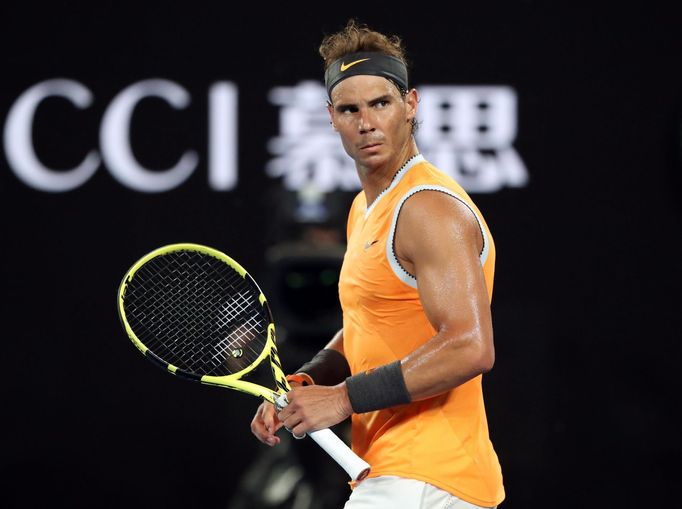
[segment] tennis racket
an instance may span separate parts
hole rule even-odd
[[[154,364],[182,379],[240,391],[259,397],[282,408],[287,405],[286,394],[290,389],[279,359],[275,339],[275,326],[266,298],[255,281],[239,263],[218,250],[198,244],[181,243],[163,246],[147,254],[134,263],[122,279],[118,294],[118,310],[122,325],[135,346]],[[369,474],[370,466],[353,452],[330,428],[308,433],[348,474],[352,480],[361,480]],[[276,387],[272,389],[243,379],[268,358]]]

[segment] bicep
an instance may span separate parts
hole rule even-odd
[[[409,262],[417,283],[423,308],[429,320],[436,331],[444,329],[465,329],[481,326],[490,321],[489,301],[480,258],[482,235],[478,222],[469,208],[454,197],[437,191],[422,191],[407,200],[400,214],[396,232],[396,253]]]

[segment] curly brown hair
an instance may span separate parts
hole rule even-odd
[[[348,54],[363,51],[376,51],[399,58],[407,65],[406,55],[401,38],[396,35],[387,36],[368,27],[351,18],[342,30],[324,37],[319,47],[319,54],[323,58],[325,69],[336,60]]]
[[[406,66],[409,73],[409,64],[402,39],[396,35],[386,35],[371,29],[367,25],[360,23],[352,17],[342,30],[324,37],[319,47],[319,54],[323,58],[325,71],[332,63],[348,54],[363,51],[371,52],[376,51],[399,58]],[[419,126],[417,119],[412,118],[412,133],[415,134]],[[403,97],[407,94],[407,90],[402,89],[400,85],[394,82]]]

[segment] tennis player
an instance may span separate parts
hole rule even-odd
[[[297,435],[336,424],[352,416],[352,449],[373,467],[370,476],[354,486],[345,508],[495,508],[505,497],[499,460],[490,440],[482,390],[482,375],[494,366],[494,352],[491,307],[495,258],[494,240],[480,211],[460,185],[428,162],[418,149],[414,137],[419,93],[409,85],[405,53],[400,37],[383,35],[351,19],[343,30],[323,38],[319,51],[324,60],[329,115],[347,153],[355,162],[362,187],[350,209],[347,226],[347,248],[340,276],[339,291],[344,328],[311,360],[288,377],[294,389],[288,394],[289,405],[278,413],[271,403],[261,404],[252,422],[252,432],[263,442],[272,446],[280,442],[275,433],[282,425]]]

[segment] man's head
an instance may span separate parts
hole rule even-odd
[[[324,61],[326,87],[331,100],[331,91],[335,85],[347,77],[361,73],[372,75],[382,75],[392,81],[402,94],[407,93],[407,65],[404,48],[401,39],[397,36],[387,36],[381,33],[370,29],[364,25],[360,25],[351,18],[344,29],[336,33],[326,36],[319,47],[319,52]]]
[[[328,109],[335,129],[339,132],[347,153],[360,164],[367,165],[381,164],[387,159],[405,151],[411,142],[416,123],[417,93],[408,87],[408,76],[405,54],[400,38],[394,35],[390,37],[357,24],[354,20],[350,20],[344,29],[323,39],[319,51],[325,63],[325,80],[329,97]]]

